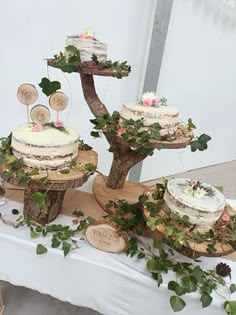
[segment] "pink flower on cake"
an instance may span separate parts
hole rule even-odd
[[[146,99],[143,101],[143,105],[147,107],[152,106],[152,100],[150,99]]]
[[[192,186],[196,186],[198,184],[198,180],[191,180],[190,183]]]
[[[80,39],[86,39],[86,35],[84,33],[80,33],[79,36]]]
[[[126,132],[126,129],[124,128],[119,128],[117,132],[117,135],[120,136]]]
[[[141,98],[141,101],[142,105],[148,107],[152,106],[156,106],[158,104],[158,100],[156,94],[153,92],[146,92],[145,94],[144,92]]]
[[[58,120],[54,122],[55,127],[62,127],[63,126],[63,122],[59,120]]]
[[[42,125],[38,124],[34,124],[32,130],[34,132],[41,132],[43,129]]]
[[[230,217],[229,217],[228,213],[224,213],[222,216],[222,220],[225,222],[229,222],[230,221]]]

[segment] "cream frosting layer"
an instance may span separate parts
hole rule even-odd
[[[187,215],[189,217],[189,221],[193,224],[196,224],[197,226],[210,227],[214,225],[217,220],[218,220],[224,209],[226,204],[224,195],[215,188],[207,183],[201,182],[204,188],[211,189],[214,195],[212,196],[206,195],[200,199],[193,195],[186,192],[183,186],[191,179],[181,178],[177,178],[169,181],[165,193],[164,197],[165,203],[168,209],[174,213],[177,213],[181,216]]]
[[[42,169],[55,169],[66,165],[74,159],[75,159],[78,153],[79,135],[77,131],[73,128],[67,126],[65,127],[67,132],[63,132],[57,129],[50,127],[43,127],[43,130],[40,132],[33,132],[31,125],[26,124],[16,127],[12,132],[12,148],[14,155],[18,158],[23,158],[23,161],[26,166],[31,167]]]
[[[90,61],[91,61],[92,56],[93,54],[97,56],[99,62],[105,62],[107,59],[107,45],[97,40],[89,39],[82,39],[75,37],[67,37],[65,47],[66,47],[71,45],[77,48],[80,52],[80,54],[81,62]],[[65,57],[67,61],[70,56],[71,56],[71,52],[67,51],[66,48],[65,49]]]
[[[179,111],[177,107],[171,106],[166,106],[162,105],[158,107],[151,107],[153,106],[146,107],[142,105],[138,102],[130,102],[123,105],[120,114],[121,118],[127,120],[133,119],[135,121],[139,119],[144,118],[143,123],[145,127],[151,127],[155,123],[159,123],[162,129],[161,135],[170,134],[175,132],[179,123]]]

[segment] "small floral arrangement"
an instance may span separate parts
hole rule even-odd
[[[150,106],[154,107],[158,106],[159,101],[155,93],[153,92],[146,92],[142,94],[141,99],[142,100],[140,100],[143,106],[148,107],[152,107]]]
[[[39,124],[33,124],[32,129],[33,132],[42,132],[43,130],[43,126]]]
[[[85,29],[84,32],[80,33],[78,37],[81,39],[94,39],[94,32],[90,29]]]
[[[184,190],[184,192],[197,198],[200,199],[206,196],[210,196],[210,197],[214,196],[214,192],[211,187],[208,187],[204,186],[202,182],[192,179],[194,180],[187,180],[187,182],[183,184],[181,182],[179,185],[183,186]]]

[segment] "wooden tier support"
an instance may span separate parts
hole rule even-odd
[[[79,150],[76,162],[76,167],[72,168],[67,174],[61,174],[58,170],[52,171],[41,170],[37,175],[32,176],[29,184],[24,193],[24,207],[23,212],[26,219],[37,222],[38,223],[44,225],[54,220],[61,211],[65,193],[68,188],[76,188],[82,186],[87,180],[92,173],[86,170],[85,164],[92,163],[96,169],[97,161],[98,161],[96,152],[91,150],[87,151]],[[15,178],[10,184],[18,185],[18,184]],[[42,178],[46,178],[46,181],[41,181]]]
[[[107,186],[106,182],[107,184],[108,177],[100,175],[97,175],[94,180],[93,183],[93,194],[95,199],[100,207],[105,211],[110,214],[111,214],[115,213],[111,209],[107,209],[106,206],[110,200],[118,201],[119,200],[125,200],[129,203],[134,203],[138,202],[138,197],[143,194],[147,186],[144,185],[140,183],[138,183],[126,181],[123,187],[124,188],[116,189],[112,189],[108,187]]]
[[[207,241],[200,243],[195,242],[194,240],[190,240],[188,243],[189,246],[182,246],[181,248],[177,249],[175,247],[175,250],[188,257],[193,257],[197,258],[201,256],[214,257],[226,256],[227,255],[231,254],[236,251],[235,250],[232,246],[228,244],[224,244],[217,242],[215,246],[216,251],[214,253],[210,253],[207,251],[207,247],[209,243]],[[157,226],[155,231],[151,231],[148,233],[148,237],[166,242],[166,233],[165,229],[162,225],[158,225],[160,226]],[[144,209],[143,213],[145,218],[147,219],[149,215],[148,209]],[[209,229],[195,227],[195,230],[197,230],[200,232],[205,232]],[[164,215],[164,211],[162,209],[158,216]],[[235,209],[234,212],[235,214]],[[186,232],[187,234],[187,229]]]

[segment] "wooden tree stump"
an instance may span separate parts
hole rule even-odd
[[[48,191],[44,189],[36,189],[36,191],[45,194],[45,209],[42,207],[32,199],[32,193],[35,192],[35,188],[29,188],[25,190],[24,195],[24,204],[23,213],[25,218],[39,223],[43,225],[44,225],[54,220],[60,212],[62,208],[62,205],[66,189],[60,190],[56,190],[52,189]]]

